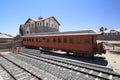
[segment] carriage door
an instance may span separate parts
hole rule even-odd
[[[92,39],[92,44],[93,50],[97,50],[97,45],[96,36],[93,36]]]

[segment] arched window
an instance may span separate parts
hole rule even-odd
[[[37,24],[38,28],[39,26],[39,21]]]
[[[27,34],[29,34],[29,31],[27,31]]]
[[[39,27],[41,27],[41,21],[39,24]]]
[[[51,24],[52,29],[53,28],[53,24]]]
[[[46,23],[46,27],[48,27],[48,23]]]
[[[58,29],[58,26],[56,24],[56,29]]]

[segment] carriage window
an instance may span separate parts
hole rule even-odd
[[[77,38],[77,42],[78,44],[82,41],[81,40],[80,38]]]
[[[23,38],[23,41],[25,41],[25,38]]]
[[[39,42],[41,42],[41,39],[39,39]]]
[[[32,38],[32,43],[34,41]]]
[[[42,39],[45,40],[45,38]]]
[[[56,40],[57,39],[53,38],[53,42],[56,42]]]
[[[27,42],[29,40],[27,37]]]
[[[59,37],[58,39],[58,43],[61,43],[61,39]]]
[[[89,42],[89,38],[85,38],[84,41],[87,45]]]
[[[70,38],[69,41],[71,43],[73,43],[73,38]]]
[[[67,38],[64,38],[64,43],[67,43]]]
[[[47,39],[47,43],[48,42],[51,40]]]
[[[30,37],[29,40],[30,41],[31,41]]]
[[[38,39],[36,37],[36,42],[38,42]]]

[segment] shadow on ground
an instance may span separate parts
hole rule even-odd
[[[108,62],[105,58],[106,57],[98,56],[94,56],[94,58],[87,58],[79,57],[71,55],[65,54],[61,54],[53,52],[45,52],[41,54],[45,54],[55,56],[66,58],[76,60],[85,62],[99,65],[106,66],[107,66]]]

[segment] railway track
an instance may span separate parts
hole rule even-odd
[[[60,56],[55,53],[46,51],[42,51],[43,54],[40,54],[42,53],[38,50],[28,49],[24,49],[23,52],[31,54],[29,53],[33,53],[33,54],[38,56],[38,55],[42,57],[47,56],[49,59],[53,59],[58,60],[58,57],[60,61],[65,60],[63,61],[71,62],[77,65],[80,65],[78,64],[85,66],[91,67],[97,69],[97,68],[107,72],[113,71],[114,70],[103,66],[93,64],[82,61],[71,59],[67,58],[59,57]],[[103,63],[100,61],[99,61],[99,62]],[[52,55],[49,55],[50,54]],[[57,55],[54,55],[55,54]],[[42,56],[42,55],[43,55],[44,56]],[[67,56],[67,55],[66,54],[66,56]],[[88,60],[89,60],[89,59],[88,58]]]
[[[56,59],[51,58],[48,56],[37,56],[30,54],[18,54],[19,56],[20,57],[16,56],[16,57],[20,59],[24,59],[23,60],[26,58],[29,60],[26,60],[26,62],[31,63],[31,64],[36,66],[37,67],[46,71],[64,80],[82,80],[80,79],[85,80],[83,79],[90,80],[120,80],[120,75],[112,71],[104,71],[100,69],[99,70],[91,67],[90,65],[90,67],[83,65],[77,65],[72,62],[69,62],[64,60],[58,59],[60,58]],[[32,64],[30,61],[31,58],[33,62],[34,61]],[[35,63],[36,62],[39,64],[35,65]]]
[[[27,63],[21,61],[17,59],[16,59],[13,57],[9,55],[2,56],[1,54],[0,59],[0,65],[1,69],[5,75],[8,75],[6,76],[1,76],[5,79],[3,80],[61,80],[59,79],[58,79],[52,75],[47,73],[46,73],[43,71],[37,68],[36,68],[33,66]],[[47,74],[47,76],[45,75]]]
[[[13,79],[12,75],[9,74],[9,72],[7,72],[5,68],[0,64],[0,80],[14,80],[14,77]]]

